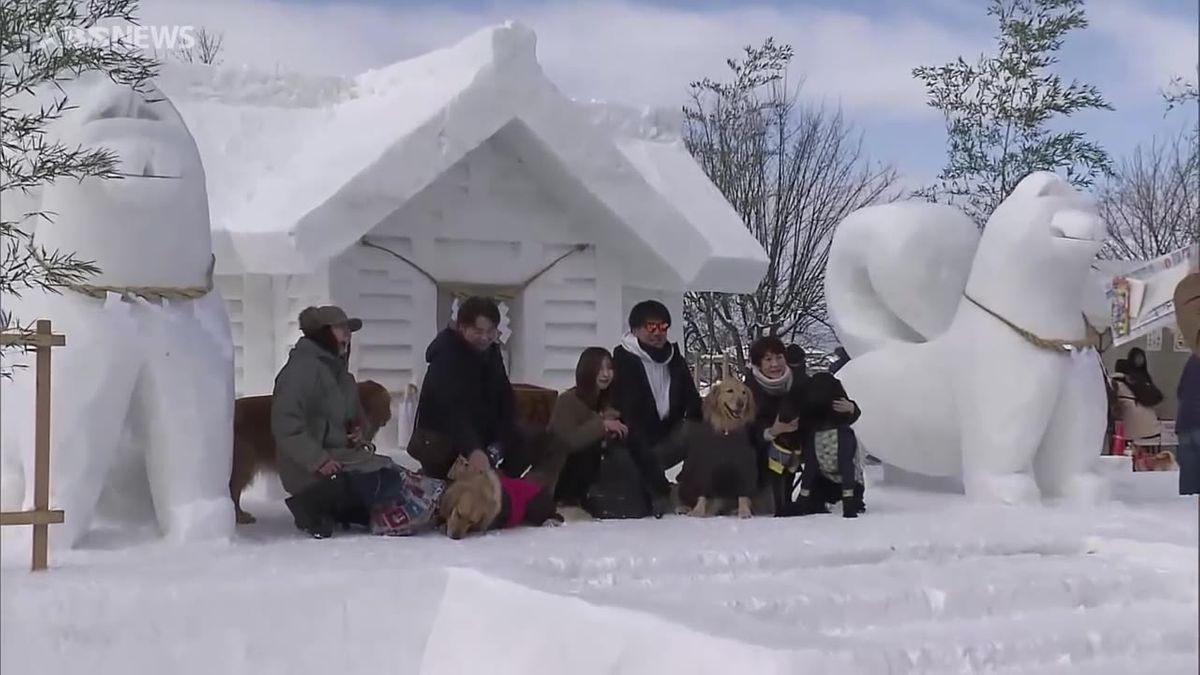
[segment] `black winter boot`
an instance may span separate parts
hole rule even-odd
[[[814,492],[808,495],[801,495],[795,503],[795,513],[802,516],[807,515],[825,514],[830,513],[823,497]]]
[[[861,497],[856,494],[842,497],[842,514],[844,518],[857,518],[864,509],[862,505]]]
[[[317,539],[331,538],[336,522],[335,515],[342,511],[346,503],[346,486],[341,475],[336,474],[318,482],[299,494],[284,500],[293,516],[296,527]]]
[[[858,510],[860,514],[866,512],[866,508],[864,499],[865,497],[865,485],[861,483],[856,483],[854,489]]]

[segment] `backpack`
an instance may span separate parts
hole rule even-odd
[[[635,519],[648,517],[651,512],[650,495],[644,486],[641,474],[628,448],[621,445],[609,445],[604,451],[597,473],[584,501],[584,508],[594,517],[600,519]]]

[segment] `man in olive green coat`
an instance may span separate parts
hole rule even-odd
[[[299,528],[318,538],[328,537],[340,512],[371,510],[365,495],[379,496],[400,482],[396,464],[388,457],[377,454],[369,441],[377,430],[369,428],[359,400],[356,382],[347,369],[351,334],[363,327],[360,319],[350,318],[337,306],[308,307],[298,315],[303,336],[290,352],[288,361],[276,377],[272,403],[271,424],[277,447],[277,467],[284,489],[293,496],[287,501]]]

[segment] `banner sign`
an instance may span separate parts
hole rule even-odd
[[[1174,313],[1173,298],[1175,287],[1191,271],[1197,268],[1198,246],[1194,244],[1148,262],[1122,275],[1114,277],[1107,290],[1107,294],[1112,312],[1113,346],[1118,346],[1173,324]]]

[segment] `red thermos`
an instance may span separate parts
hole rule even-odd
[[[1111,455],[1124,456],[1127,440],[1125,436],[1124,423],[1119,420],[1114,423],[1114,430],[1112,436],[1112,444],[1110,452]]]

